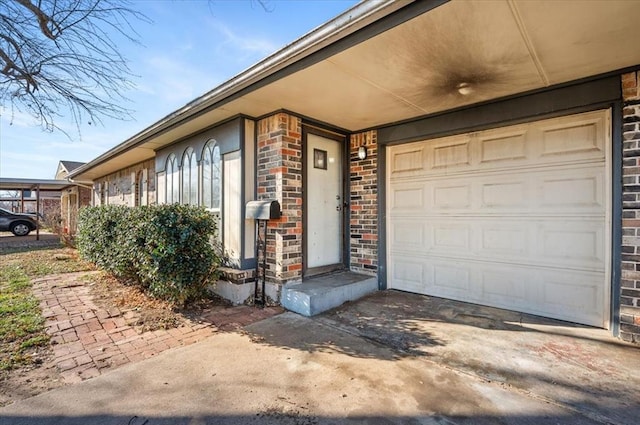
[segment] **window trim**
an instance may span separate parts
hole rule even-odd
[[[199,189],[198,185],[199,181],[198,164],[196,154],[193,148],[189,146],[185,150],[182,156],[182,164],[180,170],[181,183],[180,186],[180,202],[184,204],[195,205],[199,205]],[[191,199],[191,195],[193,195],[195,199]]]
[[[211,139],[203,146],[201,165],[202,163],[202,173],[201,180],[202,194],[201,205],[213,212],[217,212],[221,217],[223,194],[223,174],[222,170],[223,166],[223,156],[219,145],[215,139]],[[216,172],[217,167],[217,181],[218,187],[217,196],[214,196],[215,191],[213,190]],[[205,178],[209,177],[210,186],[205,185]],[[204,195],[208,192],[210,204],[206,203],[207,196]],[[207,165],[207,160],[211,161]],[[217,207],[214,207],[217,201]]]
[[[167,158],[165,166],[165,203],[169,204],[178,203],[180,202],[180,172],[175,154],[171,153]]]

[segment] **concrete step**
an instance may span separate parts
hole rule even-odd
[[[378,278],[346,271],[332,273],[307,279],[303,283],[282,287],[281,304],[287,309],[305,316],[313,316],[338,306],[348,301],[353,301],[378,290]]]

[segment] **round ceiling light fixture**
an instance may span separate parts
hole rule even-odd
[[[457,90],[461,95],[465,96],[469,95],[473,92],[473,88],[472,87],[469,83],[465,82],[461,82],[456,86]]]

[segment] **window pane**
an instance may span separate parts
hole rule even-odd
[[[193,205],[197,205],[198,197],[197,198],[198,192],[198,182],[197,175],[198,177],[197,162],[194,152],[192,152],[190,157],[189,186],[189,204]]]
[[[212,181],[211,177],[212,171],[212,155],[211,151],[210,146],[207,145],[203,153],[202,166],[202,180],[203,178],[202,187],[202,205],[207,208],[212,208]]]
[[[213,151],[212,166],[212,208],[216,209],[220,209],[221,203],[221,163],[220,150],[218,146],[216,146]]]
[[[174,180],[177,180],[177,171],[175,163],[175,157],[172,155],[170,155],[167,161],[166,170],[166,203],[170,204],[178,200],[174,198]]]
[[[174,166],[172,174],[172,198],[171,202],[174,203],[178,203],[179,201],[180,190],[179,185],[179,170],[176,163]]]
[[[189,191],[190,183],[190,177],[189,173],[191,168],[190,167],[190,163],[191,157],[188,151],[183,155],[182,170],[182,204],[190,204],[190,189]]]
[[[144,178],[144,172],[140,170],[138,178],[138,201],[137,205],[147,205],[147,198],[146,194],[147,190],[146,186],[146,182]]]

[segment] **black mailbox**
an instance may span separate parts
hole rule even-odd
[[[265,220],[277,219],[281,217],[280,205],[277,200],[262,200],[258,201],[249,201],[246,206],[245,217],[246,219]]]

